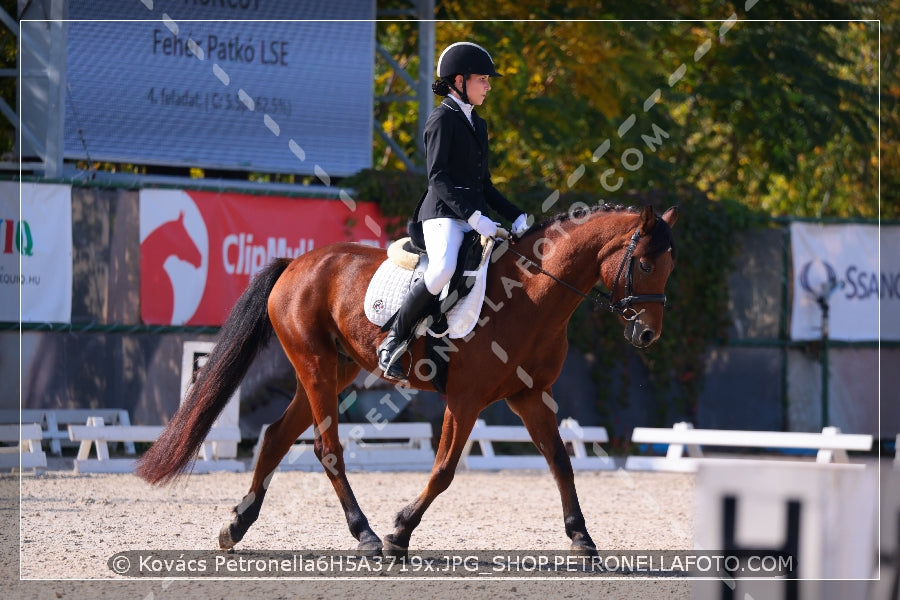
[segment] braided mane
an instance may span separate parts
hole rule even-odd
[[[582,219],[593,214],[603,212],[623,212],[638,213],[637,209],[631,206],[627,206],[619,204],[602,203],[594,206],[584,207],[579,206],[569,211],[563,211],[548,219],[532,227],[530,231],[535,232],[542,231],[558,223],[564,223],[572,219]]]
[[[641,212],[636,207],[619,204],[603,203],[592,206],[578,206],[568,211],[561,212],[550,218],[532,227],[526,235],[537,234],[543,232],[557,224],[563,224],[572,220],[589,218],[600,213],[628,213],[637,215]],[[643,238],[636,251],[636,256],[645,256],[652,258],[671,249],[674,257],[674,242],[671,230],[666,222],[659,218],[649,238]]]

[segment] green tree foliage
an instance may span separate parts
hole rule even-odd
[[[881,55],[880,74],[882,79],[881,90],[881,164],[881,217],[887,219],[900,219],[900,2],[892,0],[888,3],[892,10],[885,12],[881,25]]]
[[[687,133],[691,142],[684,146],[688,180],[718,198],[737,197],[745,204],[772,214],[803,216],[876,216],[877,208],[876,134],[877,130],[877,29],[866,23],[780,23],[736,25],[703,66],[688,77],[685,122],[704,123],[699,131]],[[698,139],[714,131],[707,140]]]
[[[673,1],[650,11],[622,3],[566,2],[565,8],[532,0],[493,0],[475,4],[452,1],[438,3],[435,52],[452,42],[467,38],[488,47],[503,74],[480,112],[490,123],[492,135],[492,173],[511,196],[538,199],[544,191],[577,187],[608,197],[627,190],[688,187],[704,191],[717,201],[728,197],[772,215],[869,217],[877,215],[878,23],[859,21],[877,15],[867,3],[758,3],[750,9],[708,2],[686,8]],[[416,106],[411,102],[399,110],[383,103],[376,117],[404,148],[415,149]],[[379,28],[380,41],[391,49],[400,49],[400,63],[414,65],[418,48],[414,30],[392,22]],[[661,128],[668,134],[660,148],[643,148],[639,169],[634,169],[636,154],[621,154]],[[410,92],[389,68],[380,70],[378,81],[386,95]],[[699,18],[711,21],[572,21],[587,18],[647,19]],[[611,168],[623,179],[621,187],[601,179]],[[390,149],[382,145],[381,166],[392,165]],[[596,161],[595,152],[606,139],[611,141],[609,150]],[[622,136],[619,129],[632,114],[637,120]],[[661,91],[648,111],[645,104],[655,89]],[[680,64],[685,72],[670,86]],[[896,201],[886,197],[889,215]]]
[[[398,72],[394,65],[378,53],[375,62],[375,75],[374,88],[376,99],[374,106],[374,119],[407,156],[417,156],[416,143],[418,104],[411,100],[415,92]],[[418,68],[418,28],[413,21],[383,21],[376,24],[378,42],[399,67],[415,78]],[[382,170],[405,170],[404,164],[393,148],[379,136],[375,136],[373,154],[373,167]],[[403,1],[378,3],[380,9],[409,7]],[[395,101],[403,97],[411,99],[404,102]]]
[[[0,69],[16,69],[17,63],[17,32],[11,31],[4,25],[0,24]],[[2,159],[12,161],[11,154],[17,133],[13,125],[4,118],[0,130],[0,155]],[[2,77],[0,81],[0,97],[13,111],[16,107],[16,77]],[[0,0],[0,7],[9,15],[15,19],[17,13],[15,0]]]

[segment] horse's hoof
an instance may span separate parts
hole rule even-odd
[[[372,539],[361,541],[357,547],[357,551],[360,555],[369,557],[380,556],[382,555],[383,543],[377,536]]]
[[[383,543],[383,547],[382,549],[384,556],[389,556],[397,558],[406,559],[408,556],[408,548],[399,546],[391,543],[389,539],[385,539]]]
[[[597,556],[598,552],[594,544],[587,542],[582,542],[580,543],[576,542],[571,545],[570,554],[574,556]]]
[[[227,551],[232,552],[236,542],[232,539],[230,527],[230,524],[225,524],[220,531],[218,539],[220,549]]]

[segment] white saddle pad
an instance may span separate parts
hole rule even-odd
[[[428,264],[427,257],[423,255],[413,270],[401,268],[388,258],[379,267],[369,284],[365,298],[365,314],[374,325],[383,326],[400,307],[410,288],[423,276]],[[487,269],[494,243],[491,239],[485,246],[478,268],[473,271],[465,271],[464,276],[475,276],[475,282],[469,294],[453,306],[447,314],[448,328],[447,332],[435,337],[448,336],[453,339],[465,337],[473,330],[479,319],[486,287]],[[441,295],[441,299],[446,297],[448,290],[446,286]],[[421,336],[425,331],[417,331]],[[429,330],[430,335],[435,334]]]

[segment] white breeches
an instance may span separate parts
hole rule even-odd
[[[435,218],[423,221],[422,226],[429,263],[423,277],[426,287],[431,294],[437,295],[449,282],[455,270],[460,247],[465,233],[472,230],[471,226],[463,220],[448,218]]]

